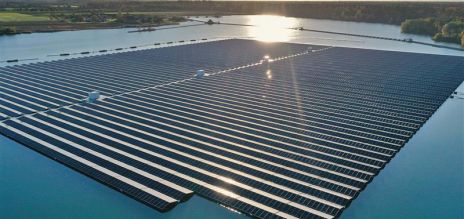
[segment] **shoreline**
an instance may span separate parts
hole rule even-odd
[[[14,26],[17,28],[16,33],[6,34],[0,34],[0,36],[11,36],[24,34],[41,33],[51,33],[67,31],[95,30],[113,29],[134,28],[151,28],[164,26],[175,25],[179,25],[179,22],[165,22],[167,23],[155,24],[145,24],[141,25],[129,24],[97,24],[93,23],[83,24],[69,24],[57,25],[54,27],[50,28],[50,25],[45,26],[45,28],[40,28],[40,26],[35,26],[32,28],[28,27],[24,28],[20,26]]]
[[[167,18],[180,17],[184,20],[176,22],[170,21],[163,21],[160,23],[144,23],[140,24],[126,23],[81,23],[69,23],[53,21],[27,22],[0,22],[0,27],[15,27],[15,33],[0,33],[0,36],[10,36],[22,34],[43,33],[50,33],[66,31],[95,30],[134,28],[140,28],[130,33],[137,32],[147,32],[156,31],[156,27],[168,26],[173,25],[178,25],[182,22],[192,21],[203,22],[190,17],[218,18],[223,16],[244,15],[237,13],[230,13],[218,15],[217,13],[213,15],[207,12],[195,12],[191,13],[175,12],[138,12],[131,15],[136,15],[140,13],[143,15],[149,15],[164,16]],[[433,41],[437,43],[447,43],[459,45],[460,43],[449,42],[437,40]],[[335,19],[320,19],[323,20],[329,20],[359,23],[359,22]],[[382,23],[376,23],[379,24],[401,26],[401,25]],[[427,45],[431,45],[433,44],[419,42],[422,44]],[[293,18],[301,18],[306,19],[303,17],[296,16]],[[409,33],[416,35],[423,35],[421,34]],[[290,17],[292,16],[279,15],[286,17]],[[373,23],[371,22],[361,22],[360,23]],[[306,18],[309,19],[319,19],[317,18]],[[116,12],[107,12],[109,14]],[[464,49],[464,45],[460,47]],[[405,42],[407,39],[403,39]],[[216,22],[210,23],[215,24]]]
[[[198,17],[202,16],[211,17],[219,17],[217,13],[202,11],[185,12],[173,11],[167,11],[165,12],[131,12],[118,16],[127,16],[132,17],[132,20],[126,21],[114,22],[114,20],[106,20],[109,22],[75,22],[54,20],[52,19],[44,21],[14,21],[2,22],[0,19],[0,36],[10,36],[20,34],[43,33],[49,33],[65,31],[91,30],[100,29],[111,29],[134,28],[152,28],[171,25],[176,25],[189,20],[187,17]],[[48,12],[34,13],[26,13],[19,11],[12,11],[11,13],[17,14],[39,16],[47,13]],[[156,17],[162,20],[156,22],[144,20],[138,24],[136,19],[143,19],[148,17],[152,18]],[[115,16],[119,12],[110,11],[108,12],[103,12],[100,16]],[[239,13],[221,13],[220,16],[237,15],[242,15]],[[10,31],[1,31],[2,26],[5,29],[10,29]]]

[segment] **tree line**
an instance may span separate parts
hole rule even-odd
[[[456,17],[456,18],[447,19],[443,18],[427,18],[413,19],[409,19],[405,21],[401,24],[401,31],[404,33],[408,33],[426,35],[432,36],[432,39],[439,42],[460,43],[464,48],[464,18],[460,18]]]
[[[148,23],[160,21],[160,17],[144,15],[129,15],[128,12],[183,12],[190,15],[213,14],[219,15],[240,14],[271,14],[295,17],[338,20],[348,21],[380,23],[402,25],[402,31],[406,33],[423,34],[433,36],[433,40],[457,43],[462,42],[463,34],[464,2],[329,2],[297,2],[279,1],[275,2],[245,1],[164,1],[133,1],[129,0],[115,1],[97,0],[61,1],[49,2],[0,2],[0,10],[12,10],[25,13],[49,14],[58,15],[61,19],[73,21],[116,21],[120,23]],[[126,16],[114,14],[114,12],[124,12]],[[107,12],[113,12],[113,14],[107,14]]]
[[[244,2],[228,1],[97,1],[93,1],[82,1],[53,3],[0,3],[0,8],[15,8],[21,11],[33,11],[37,12],[67,10],[78,11],[101,10],[117,11],[122,10],[131,12],[166,12],[170,11],[183,12],[203,12],[223,14],[272,14],[296,17],[341,20],[350,21],[371,22],[393,24],[400,24],[407,19],[413,19],[429,17],[441,18],[442,17],[464,17],[464,2],[446,2],[442,3],[438,2],[426,2],[422,3],[416,2],[287,2],[283,1],[275,2],[258,2],[248,1]]]
[[[273,14],[296,17],[326,19],[353,21],[399,24],[407,19],[411,19],[429,17],[464,17],[464,3],[434,3],[430,2],[426,3],[410,2],[249,2],[193,1],[163,2],[134,2],[130,1],[117,3],[113,2],[92,2],[84,4],[83,7],[92,8],[114,8],[112,9],[124,8],[124,10],[143,11],[200,11],[230,14]]]

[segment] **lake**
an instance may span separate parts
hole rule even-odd
[[[90,30],[32,34],[0,37],[0,61],[11,59],[37,59],[41,61],[53,60],[61,58],[51,55],[136,46],[140,49],[152,48],[153,43],[206,38],[211,39],[219,39],[231,37],[255,39],[268,42],[279,41],[401,51],[464,56],[464,52],[408,43],[283,29],[289,27],[300,27],[332,31],[400,38],[412,38],[418,41],[433,43],[430,37],[402,34],[398,26],[390,25],[267,16],[229,16],[218,19],[222,22],[238,23],[259,25],[259,27],[247,27],[216,25],[209,25],[161,30],[150,32],[128,33],[129,29]],[[375,179],[368,186],[342,215],[341,218],[464,218],[464,99],[448,99]],[[167,213],[160,213],[142,204],[0,135],[0,218],[246,218],[246,217],[212,202],[196,196]],[[449,46],[460,47],[453,44],[440,44]],[[459,88],[464,93],[464,85]],[[187,22],[181,25],[195,24]],[[1,61],[0,65],[9,65]]]

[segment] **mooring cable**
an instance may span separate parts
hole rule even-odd
[[[374,39],[394,41],[398,42],[411,43],[428,46],[440,48],[453,50],[460,51],[464,51],[464,49],[455,47],[424,42],[414,40],[411,38],[403,38],[405,39],[380,36],[371,35],[355,34],[343,32],[329,31],[325,30],[313,29],[309,29],[302,27],[283,27],[279,29],[282,29],[300,31],[304,31],[321,33],[339,35],[358,37],[369,38]],[[211,21],[207,21],[207,22],[199,20],[193,19],[188,20],[199,22],[204,22],[207,24],[211,25],[215,24],[220,25],[239,26],[250,27],[258,27],[256,28],[263,27],[259,25],[235,23],[225,22],[216,21],[216,22]]]

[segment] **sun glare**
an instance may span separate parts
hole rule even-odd
[[[249,20],[248,20],[247,24],[256,26],[248,27],[248,35],[258,40],[266,42],[282,42],[289,41],[294,31],[289,29],[290,30],[285,30],[285,28],[292,28],[296,27],[298,22],[295,18],[291,18],[279,16],[267,15],[263,15],[259,16],[250,16]]]

